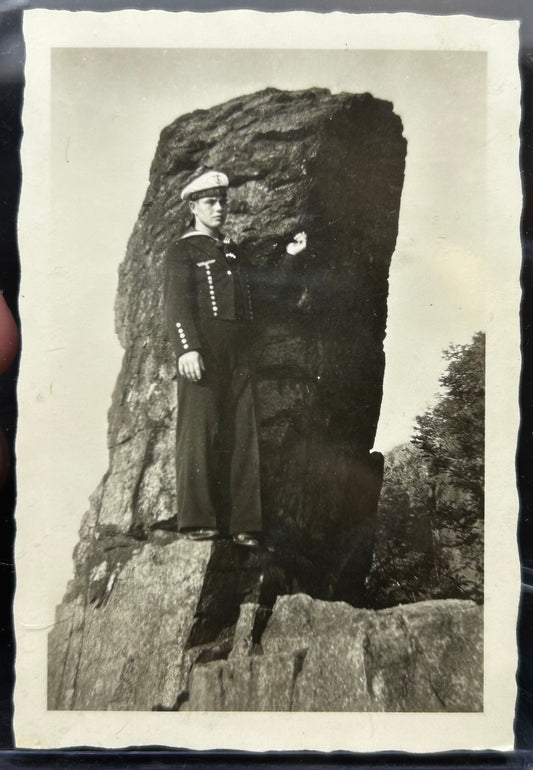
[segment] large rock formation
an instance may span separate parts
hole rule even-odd
[[[382,456],[371,452],[381,402],[389,263],[395,246],[406,149],[401,123],[390,104],[365,95],[339,94],[317,89],[292,93],[269,90],[181,117],[163,131],[151,171],[150,184],[122,266],[116,308],[116,330],[126,353],[109,414],[110,468],[92,498],[75,555],[76,570],[49,641],[49,708],[204,708],[210,670],[198,667],[237,655],[237,650],[260,651],[277,597],[304,592],[315,599],[361,605],[370,564],[382,470]],[[259,554],[244,553],[226,541],[213,545],[184,542],[177,536],[174,485],[174,427],[176,415],[176,363],[164,329],[162,302],[163,260],[168,243],[184,228],[190,214],[180,199],[180,190],[200,164],[228,170],[232,183],[227,230],[247,248],[252,263],[273,268],[294,232],[306,229],[311,247],[289,274],[283,300],[260,294],[255,343],[262,466],[262,490],[267,548]],[[383,623],[371,614],[352,621],[354,650]],[[409,708],[418,701],[353,699],[340,708]],[[235,695],[231,702],[213,701],[213,708],[271,708],[273,700]],[[330,708],[331,701],[298,695],[298,708]],[[275,647],[282,678],[296,652]],[[331,627],[344,622],[345,605],[332,604]],[[447,641],[434,656],[447,655],[457,635],[453,621]],[[457,696],[445,696],[440,707],[457,704]],[[394,622],[385,636],[395,646]],[[272,673],[272,696],[278,685]],[[320,605],[325,618],[330,605]]]
[[[258,266],[273,266],[284,252],[284,245],[299,229],[308,231],[310,247],[287,279],[289,301],[275,303],[270,295],[258,296],[260,310],[255,336],[262,456],[262,495],[268,543],[274,546],[287,591],[300,590],[322,598],[356,600],[370,565],[376,505],[382,477],[382,457],[371,453],[382,393],[388,268],[396,239],[406,146],[401,125],[390,104],[365,95],[333,95],[322,89],[289,94],[272,89],[183,117],[163,131],[151,171],[150,185],[121,269],[117,306],[117,332],[126,352],[110,414],[110,470],[92,514],[96,529],[105,536],[126,533],[142,538],[175,515],[173,452],[175,411],[175,361],[164,333],[161,290],[163,256],[170,241],[183,230],[190,215],[179,193],[199,164],[227,169],[233,182],[227,230],[246,247],[251,260]]]
[[[450,601],[424,602],[377,612],[354,608],[342,602],[325,602],[302,595],[279,597],[261,639],[261,654],[253,654],[248,626],[251,607],[244,604],[233,650],[227,660],[195,664],[189,679],[189,689],[182,694],[183,710],[356,711],[482,711],[482,668],[481,608],[472,602]]]
[[[278,597],[270,617],[259,634],[257,620],[262,611],[255,596],[246,593],[245,558],[225,544],[214,553],[212,544],[163,539],[137,546],[128,562],[115,570],[104,595],[90,605],[90,597],[78,593],[62,604],[50,640],[49,706],[53,708],[95,710],[264,710],[287,711],[477,711],[482,709],[482,609],[473,602],[455,600],[422,602],[379,611],[355,608],[343,602],[325,602],[301,594]]]

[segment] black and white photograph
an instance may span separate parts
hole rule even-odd
[[[517,22],[410,14],[361,15],[232,11],[209,14],[122,11],[106,14],[29,11],[25,18],[27,60],[20,229],[24,339],[19,391],[16,636],[17,640],[16,730],[20,746],[166,744],[191,748],[421,750],[511,747],[515,689],[518,568],[514,458],[518,421],[520,216],[518,31]]]

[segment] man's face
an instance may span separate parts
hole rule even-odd
[[[227,203],[225,195],[219,195],[202,198],[191,202],[191,210],[196,219],[205,227],[211,229],[216,230],[220,229],[226,220],[227,212]]]

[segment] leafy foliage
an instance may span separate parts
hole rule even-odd
[[[417,418],[413,443],[421,449],[428,461],[431,475],[449,479],[450,483],[471,493],[473,501],[483,504],[484,459],[484,381],[485,334],[478,332],[469,345],[452,346],[443,352],[449,366],[440,381],[446,393],[440,397],[435,407]]]
[[[443,390],[434,406],[417,418],[412,441],[395,448],[386,456],[384,481],[379,508],[374,562],[368,583],[369,603],[382,606],[434,598],[470,598],[481,602],[483,594],[484,423],[484,369],[485,335],[479,331],[468,345],[452,346],[443,352],[448,365],[440,381]]]

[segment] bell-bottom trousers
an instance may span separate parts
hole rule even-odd
[[[202,330],[204,344],[201,353],[206,370],[199,382],[192,382],[178,374],[178,400],[176,446],[176,466],[178,525],[180,530],[202,527],[219,529],[232,534],[239,532],[259,532],[261,528],[261,516],[258,439],[253,388],[248,351],[249,323],[214,319],[203,323]]]

